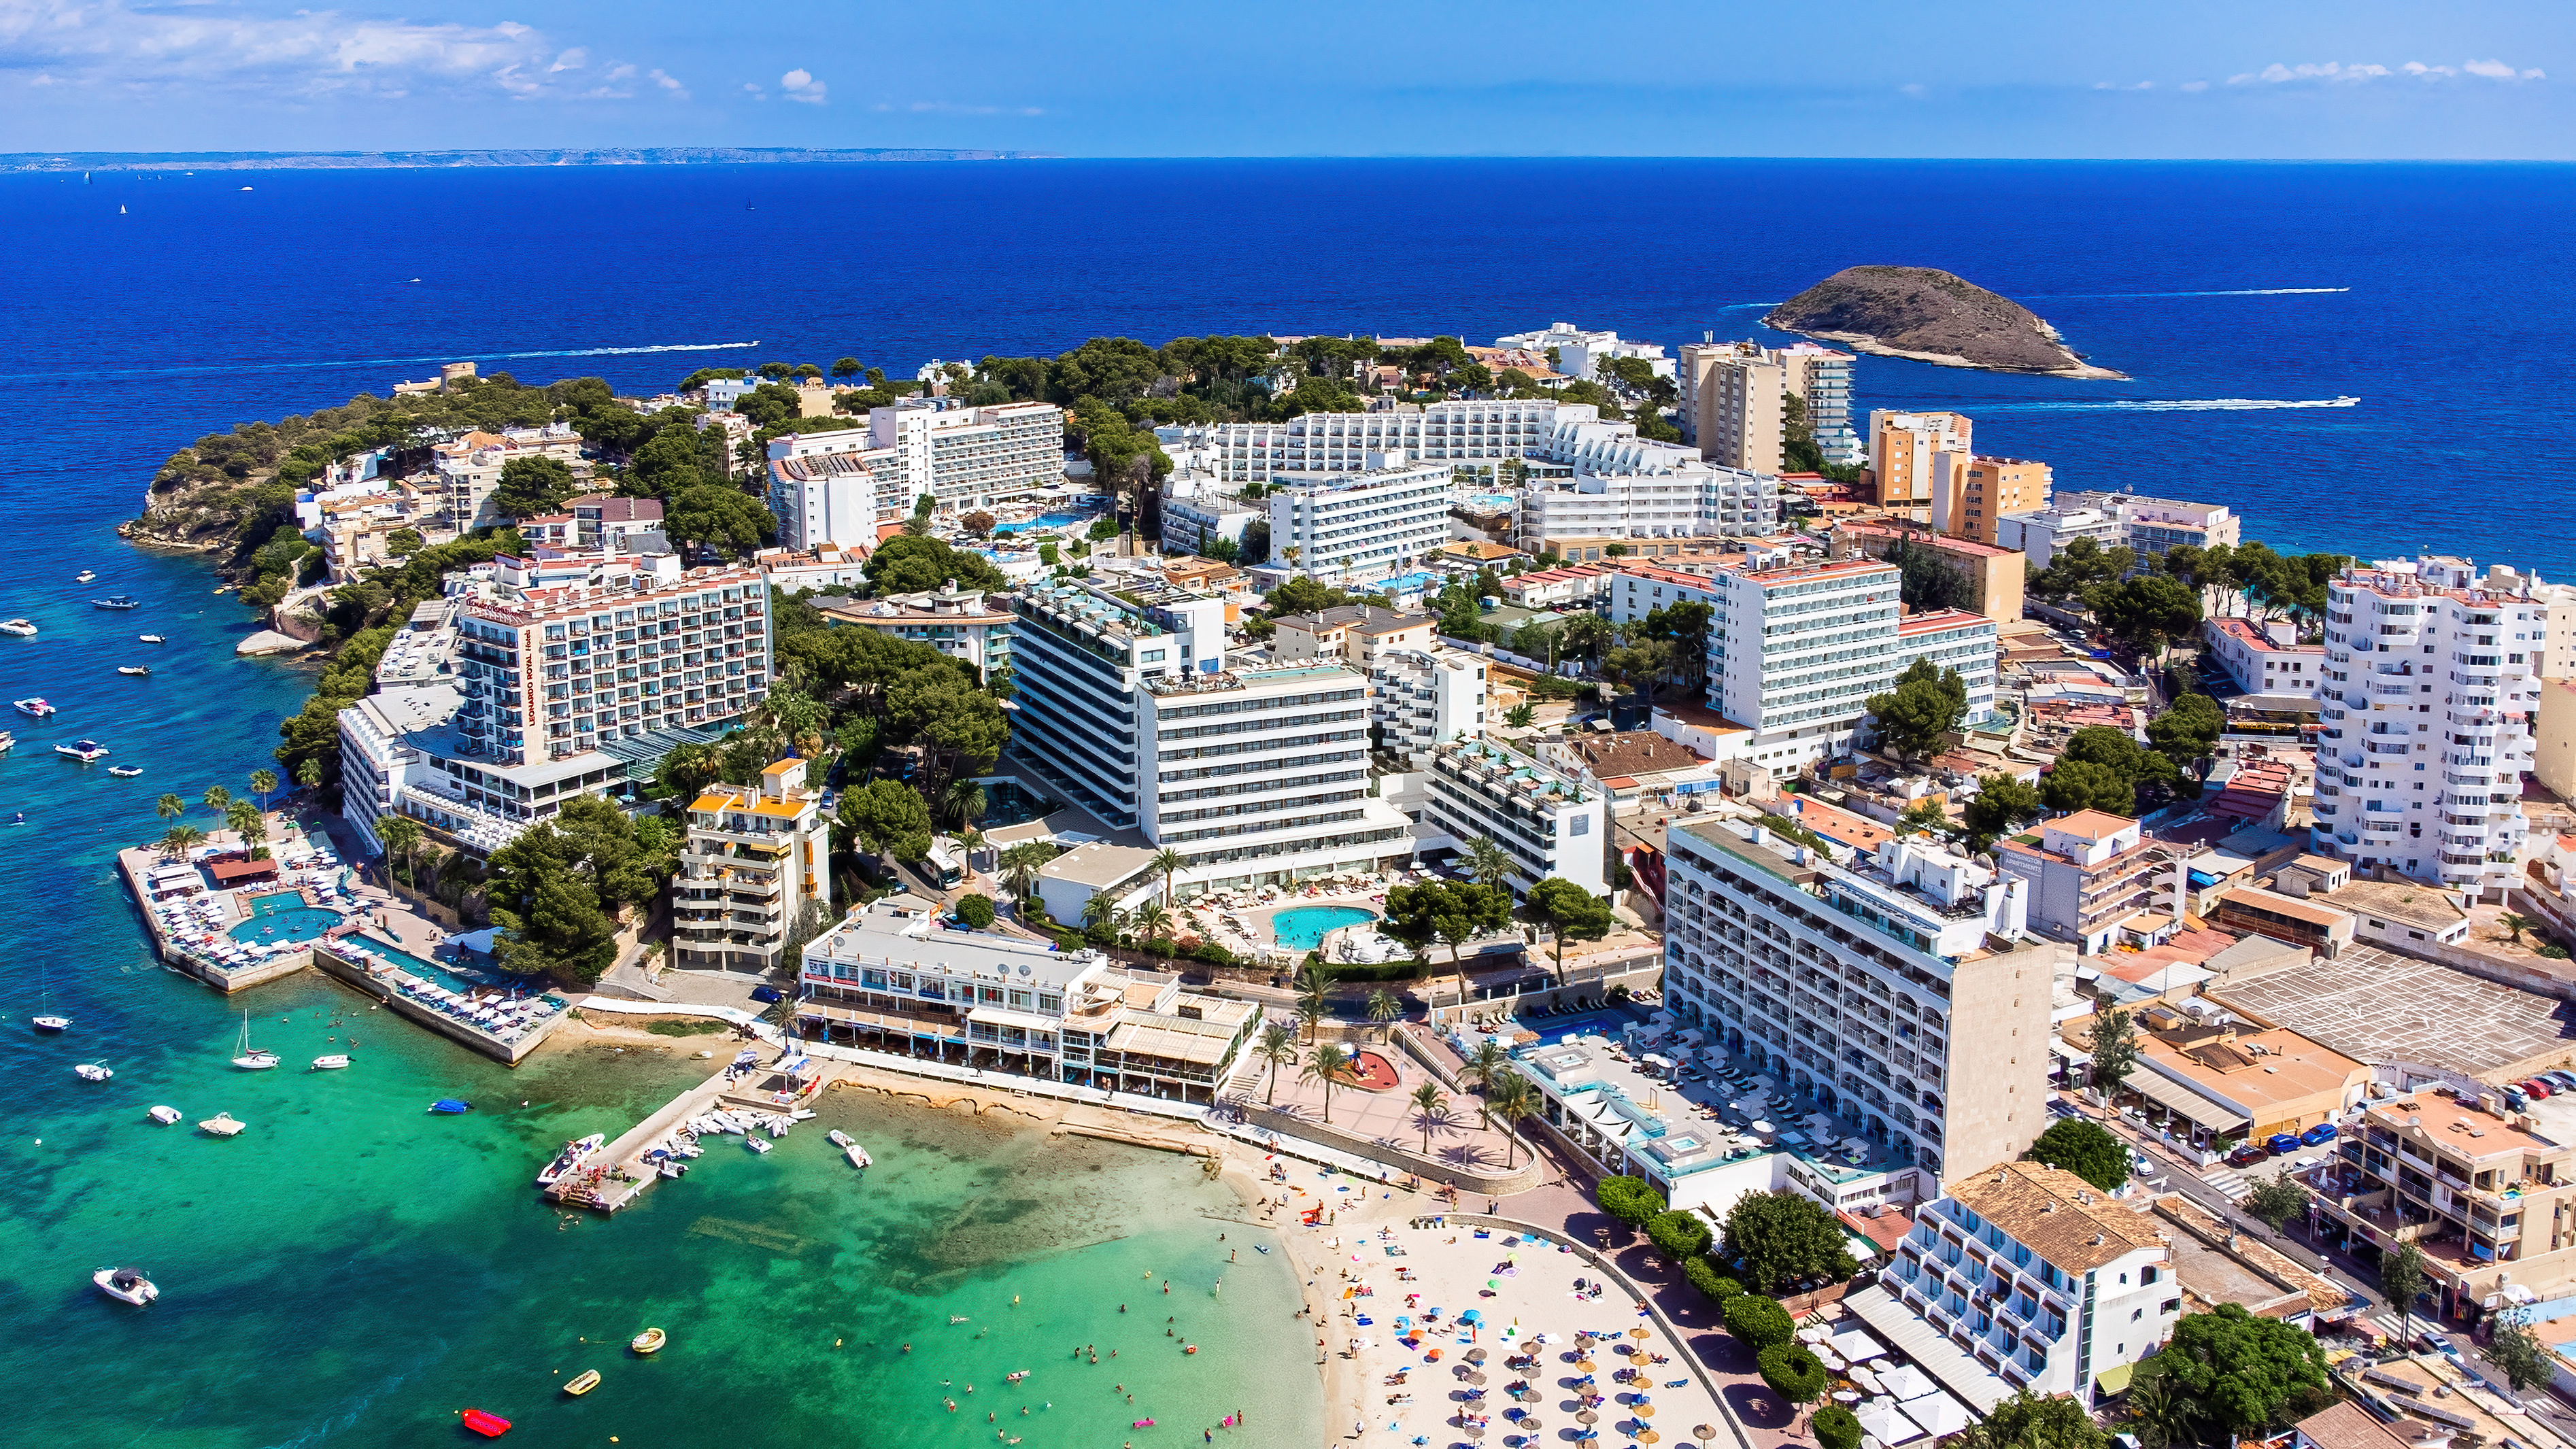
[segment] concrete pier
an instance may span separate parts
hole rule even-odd
[[[731,1072],[730,1062],[705,1081],[685,1091],[608,1144],[582,1169],[546,1191],[548,1200],[611,1214],[632,1202],[660,1174],[642,1156],[686,1120],[717,1108],[763,1113],[783,1113],[810,1104],[833,1077],[828,1065],[816,1062],[816,1070],[789,1086],[779,1063],[803,1055],[790,1047],[779,1051],[774,1059],[737,1076]],[[733,1140],[731,1133],[704,1139],[710,1149]]]

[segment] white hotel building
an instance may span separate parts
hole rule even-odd
[[[2499,898],[2521,876],[2517,859],[2530,827],[2521,805],[2522,777],[2532,767],[2548,604],[2526,576],[2501,571],[2482,577],[2467,559],[2428,557],[2349,568],[2329,585],[2323,679],[2316,689],[2321,724],[2310,848],[2322,856],[2391,868],[2445,886]]]
[[[979,508],[1059,485],[1063,480],[1063,412],[1052,404],[1029,402],[969,408],[942,398],[915,398],[871,410],[866,424],[828,432],[789,434],[770,441],[770,507],[781,519],[817,517],[818,505],[808,491],[847,485],[853,463],[867,472],[877,519],[908,517],[918,495],[933,494],[942,508]],[[827,534],[788,546],[808,550],[820,542],[874,542],[849,535],[840,520],[854,510],[835,496],[818,507],[833,523]],[[843,460],[832,469],[810,461],[802,469],[780,469],[778,463],[829,457]]]
[[[1607,796],[1556,767],[1476,739],[1453,739],[1436,744],[1422,759],[1423,823],[1441,830],[1459,847],[1479,836],[1491,837],[1512,863],[1510,887],[1523,896],[1539,881],[1557,876],[1574,882],[1595,896],[1608,896],[1609,824]]]
[[[1672,602],[1702,602],[1712,607],[1707,706],[1755,733],[1743,751],[1782,778],[1812,761],[1842,751],[1866,717],[1865,700],[1884,691],[1919,657],[1958,671],[1968,692],[1968,722],[1992,718],[1997,688],[1997,626],[1993,620],[1957,610],[1907,616],[1900,613],[1898,569],[1869,559],[1804,561],[1786,546],[1756,543],[1737,561],[1697,572],[1642,562],[1621,563],[1612,577],[1607,613],[1616,623],[1637,620]]]
[[[1116,830],[1136,832],[1146,846],[1177,848],[1188,861],[1175,886],[1188,892],[1276,883],[1405,861],[1411,854],[1410,826],[1402,813],[1376,793],[1367,768],[1372,707],[1367,675],[1339,661],[1227,670],[1223,601],[1167,586],[1148,586],[1132,600],[1074,579],[1045,579],[1015,597],[1013,761]]]
[[[450,598],[424,605],[378,663],[375,692],[339,713],[344,815],[379,850],[372,822],[385,813],[408,813],[476,855],[488,854],[573,795],[627,793],[679,742],[714,738],[768,693],[772,660],[765,583],[756,567],[681,569],[674,555],[620,556],[540,551],[532,558],[505,557],[449,579]]]
[[[1269,499],[1272,556],[1321,581],[1370,582],[1404,572],[1415,560],[1448,542],[1449,472],[1444,465],[1409,463],[1402,451],[1366,454],[1359,470],[1316,477],[1282,475]]]

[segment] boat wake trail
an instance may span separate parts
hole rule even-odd
[[[244,362],[152,368],[49,372],[45,374],[0,375],[0,381],[30,381],[42,378],[114,379],[344,369],[466,361],[494,361],[543,358],[698,352],[756,348],[762,344],[755,340],[698,344],[670,344],[557,349],[487,353],[454,353],[424,356],[316,361]]]
[[[1783,304],[1776,302],[1745,302],[1747,303],[1728,304],[1719,308],[1720,311],[1747,310],[1751,309],[1776,307]]]
[[[1978,412],[2140,411],[2145,412],[2270,410],[2294,409],[2353,408],[2361,401],[2359,397],[2341,396],[2335,398],[2306,400],[2224,399],[2056,401],[2001,402],[1978,405]]]
[[[2332,294],[2351,292],[2352,287],[2287,287],[2283,288],[2237,289],[2111,294],[2045,294],[2034,296],[2030,300],[2127,299]]]

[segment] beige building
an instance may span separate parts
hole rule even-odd
[[[1895,549],[1900,536],[1929,549],[1963,581],[1968,593],[1967,608],[2002,625],[2021,620],[2026,596],[2027,573],[2026,558],[2021,552],[1996,546],[1990,541],[1901,528],[1893,523],[1854,520],[1836,525],[1832,536],[1837,557],[1860,555],[1883,560]]]
[[[1429,614],[1400,614],[1366,605],[1335,606],[1311,615],[1291,615],[1279,618],[1273,644],[1274,659],[1281,664],[1339,658],[1368,671],[1373,670],[1382,651],[1393,649],[1425,650],[1434,644],[1438,618]]]
[[[2347,1235],[2385,1250],[2410,1241],[2418,1248],[2441,1309],[2479,1305],[2509,1282],[2548,1299],[2576,1273],[2576,1152],[2537,1132],[2529,1115],[2507,1113],[2491,1093],[2472,1101],[2426,1092],[2372,1104],[2353,1136],[2359,1155],[2340,1159],[2333,1189],[2317,1197],[2331,1236]]]
[[[686,843],[673,884],[673,946],[678,966],[766,973],[786,963],[788,941],[810,905],[818,911],[817,925],[829,923],[832,899],[828,836],[831,819],[821,811],[818,791],[807,786],[807,761],[791,758],[768,766],[757,786],[716,785],[703,792],[690,808]]]
[[[1704,459],[1722,466],[1775,475],[1783,469],[1785,422],[1784,398],[1790,388],[1792,368],[1776,353],[1746,342],[1685,344],[1680,350],[1679,382],[1684,410]]]
[[[2035,461],[1943,452],[1936,457],[1933,469],[1934,497],[1933,520],[1937,529],[1992,545],[1998,543],[1997,522],[2003,515],[2047,509],[2051,494],[2051,471],[2048,464]]]
[[[2539,706],[2535,717],[2533,775],[2548,790],[2562,800],[2576,799],[2576,678],[2545,676],[2538,682]],[[2555,658],[2558,650],[2555,627],[2548,657]]]
[[[2235,1121],[2210,1125],[2251,1141],[2282,1133],[2296,1135],[2320,1123],[2334,1121],[2363,1100],[2371,1079],[2371,1068],[2285,1028],[2250,1032],[2232,1026],[2202,1026],[2166,1007],[2147,1014],[2140,1065],[2164,1083],[2175,1084],[2231,1114]],[[2160,1085],[2132,1076],[2123,1085],[2140,1090]]]
[[[953,580],[938,590],[863,600],[828,596],[813,601],[827,626],[867,628],[886,635],[926,644],[972,668],[980,681],[1010,667],[1010,642],[1014,617],[1007,609],[989,603],[981,590],[960,591]]]
[[[1870,464],[1881,508],[1920,523],[1932,524],[1942,455],[1954,455],[1964,460],[1972,453],[1972,420],[1959,413],[1876,410],[1871,413]],[[1986,541],[1993,541],[1990,529]]]

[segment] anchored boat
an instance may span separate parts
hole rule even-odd
[[[77,1064],[73,1068],[74,1073],[83,1080],[91,1082],[104,1082],[112,1078],[114,1072],[102,1061]]]
[[[346,1054],[327,1054],[313,1059],[311,1071],[325,1071],[346,1069],[351,1063],[351,1057]]]
[[[266,1049],[254,1048],[250,1041],[247,1014],[245,1009],[238,1053],[231,1059],[233,1065],[242,1070],[265,1070],[272,1069],[279,1065],[280,1059],[277,1054]]]
[[[135,1306],[146,1306],[157,1298],[159,1289],[137,1270],[126,1267],[104,1267],[94,1272],[93,1281],[106,1295]]]
[[[232,1118],[228,1112],[219,1112],[214,1118],[200,1121],[198,1125],[202,1131],[217,1137],[229,1137],[239,1134],[247,1124]]]
[[[110,752],[107,748],[90,739],[85,738],[69,744],[59,744],[54,747],[57,754],[87,764],[106,757]]]
[[[661,1327],[649,1327],[630,1340],[630,1349],[638,1355],[650,1355],[657,1352],[667,1344],[667,1335]]]
[[[37,718],[43,718],[58,712],[57,708],[42,697],[29,697],[12,701],[13,707],[22,713]]]
[[[0,621],[0,632],[20,637],[35,637],[39,632],[38,626],[22,617]]]
[[[601,1374],[595,1369],[585,1371],[563,1385],[563,1391],[566,1395],[576,1397],[584,1395],[596,1388],[601,1381]]]
[[[163,1125],[173,1125],[181,1120],[182,1114],[175,1108],[165,1105],[155,1105],[148,1114],[152,1120]]]

